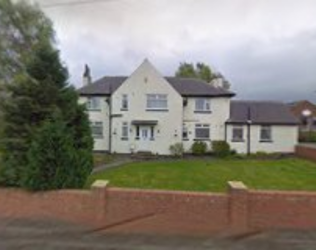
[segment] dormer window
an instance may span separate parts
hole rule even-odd
[[[210,100],[206,98],[196,98],[195,101],[195,112],[209,112],[211,111],[210,104]]]

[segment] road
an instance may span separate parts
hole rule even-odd
[[[249,235],[244,237],[225,239],[221,237],[198,238],[178,236],[161,236],[135,235],[131,234],[127,235],[122,235],[91,231],[86,228],[76,225],[59,221],[47,220],[16,220],[2,219],[0,222],[0,249],[13,250],[21,249],[26,250],[67,250],[101,250],[179,250],[241,250],[305,250],[309,250],[316,249],[316,231],[286,231],[278,232],[274,231]]]

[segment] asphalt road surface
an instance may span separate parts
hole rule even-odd
[[[48,220],[21,220],[0,219],[0,249],[11,250],[23,249],[24,250],[67,250],[97,250],[101,249],[106,250],[179,250],[207,250],[249,250],[311,250],[316,249],[316,231],[274,231],[262,233],[258,233],[236,238],[211,237],[203,238],[176,236],[163,237],[161,236],[136,235],[130,234],[126,235],[112,234],[105,232],[96,232],[80,226],[64,222]]]

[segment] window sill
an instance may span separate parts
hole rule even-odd
[[[195,138],[194,141],[211,141],[211,139],[209,138]]]
[[[261,140],[258,142],[263,143],[273,143],[273,141],[271,140]]]
[[[189,141],[189,138],[184,138],[181,140],[185,141]]]
[[[102,110],[100,109],[87,109],[87,111],[97,112]]]
[[[122,137],[121,140],[123,141],[127,141],[130,140],[126,137]]]
[[[150,141],[154,141],[156,139],[154,138],[150,138]]]
[[[102,136],[93,136],[92,135],[93,139],[104,139],[104,137]]]
[[[246,141],[242,139],[240,140],[234,139],[232,140],[231,141],[231,142],[236,143],[243,143]]]
[[[151,111],[156,112],[167,112],[170,110],[166,109],[146,109],[146,111],[150,111],[151,113]]]
[[[136,137],[135,140],[140,140],[140,137]]]
[[[121,111],[128,111],[128,109],[126,108],[121,108]]]
[[[200,110],[195,110],[194,113],[205,114],[209,114],[213,112],[211,111],[205,111],[207,110],[203,111],[203,110],[198,111]]]

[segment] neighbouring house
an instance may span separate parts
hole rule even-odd
[[[300,130],[303,131],[316,131],[316,105],[313,103],[307,100],[303,100],[301,101],[300,101],[289,103],[289,106],[292,113],[296,116],[300,123]]]
[[[128,154],[143,151],[164,155],[170,154],[169,147],[173,144],[181,142],[188,153],[194,141],[206,141],[211,151],[211,142],[215,140],[226,140],[238,153],[247,153],[260,151],[292,153],[297,142],[298,132],[297,120],[290,112],[286,104],[274,102],[232,101],[234,93],[221,88],[214,87],[199,79],[168,77],[163,77],[149,61],[145,60],[130,76],[106,76],[92,83],[87,67],[84,76],[85,86],[79,89],[80,103],[86,103],[91,124],[93,136],[95,140],[94,149],[98,151],[103,151]]]

